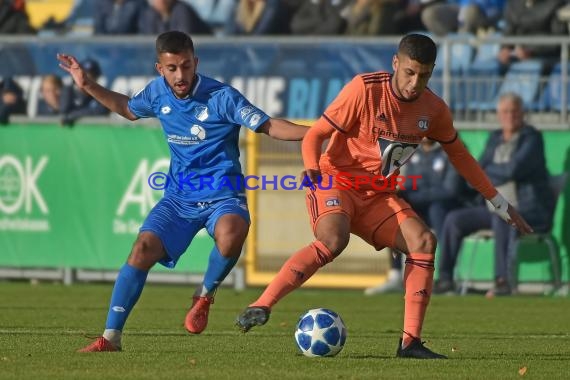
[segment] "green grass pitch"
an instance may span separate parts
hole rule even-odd
[[[302,289],[291,294],[275,307],[267,325],[243,335],[233,327],[236,315],[260,294],[261,289],[251,289],[238,294],[229,288],[221,288],[211,309],[209,326],[203,334],[191,337],[183,328],[183,321],[193,290],[192,286],[147,285],[126,326],[121,353],[78,354],[75,350],[91,342],[85,336],[102,334],[112,284],[79,284],[71,286],[43,283],[35,286],[22,282],[0,282],[0,379],[359,379],[570,379],[570,299],[522,296],[488,300],[481,296],[454,297],[433,296],[422,336],[431,349],[449,356],[449,360],[426,361],[394,358],[402,324],[403,302],[401,295],[365,297],[362,292]],[[343,351],[335,358],[307,358],[298,353],[294,341],[293,332],[298,317],[306,310],[315,307],[327,307],[339,313],[347,325],[348,337]]]

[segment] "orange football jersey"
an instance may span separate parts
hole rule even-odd
[[[334,129],[325,152],[320,158],[318,166],[322,172],[334,175],[341,173],[349,173],[350,177],[361,176],[378,176],[389,177],[408,161],[415,151],[424,137],[440,142],[458,171],[478,190],[488,199],[495,195],[496,191],[484,173],[460,141],[454,127],[450,109],[443,100],[427,88],[416,100],[408,101],[397,97],[391,86],[392,74],[384,71],[357,75],[341,91],[336,98],[328,107],[313,128],[318,128],[321,123],[329,124]],[[313,156],[308,154],[304,150],[303,156]],[[323,129],[330,127],[322,125]]]

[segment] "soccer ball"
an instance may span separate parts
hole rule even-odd
[[[331,310],[323,308],[318,308],[309,310],[300,317],[296,327],[295,336],[295,340],[299,349],[305,356],[312,357],[323,357],[327,356],[331,357],[336,355],[343,349],[347,335],[347,331],[343,321],[339,315]]]
[[[190,130],[191,135],[198,137],[200,140],[204,140],[206,136],[206,132],[204,128],[198,125],[193,125]]]

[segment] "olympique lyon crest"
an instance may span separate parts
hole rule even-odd
[[[420,130],[424,131],[428,129],[429,127],[429,120],[426,116],[425,118],[420,118],[417,125]]]

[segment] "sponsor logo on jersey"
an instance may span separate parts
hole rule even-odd
[[[199,140],[204,140],[206,137],[206,130],[202,127],[198,125],[193,125],[190,129],[190,133],[192,136],[196,136]]]
[[[161,111],[162,114],[166,114],[165,115],[170,113],[171,112],[171,108],[167,105],[163,106],[162,106],[160,111]]]
[[[241,118],[244,119],[252,112],[254,111],[254,107],[250,106],[246,106],[242,108],[239,111]]]
[[[257,113],[252,115],[249,123],[251,127],[255,127],[259,122],[261,119],[261,115]]]

